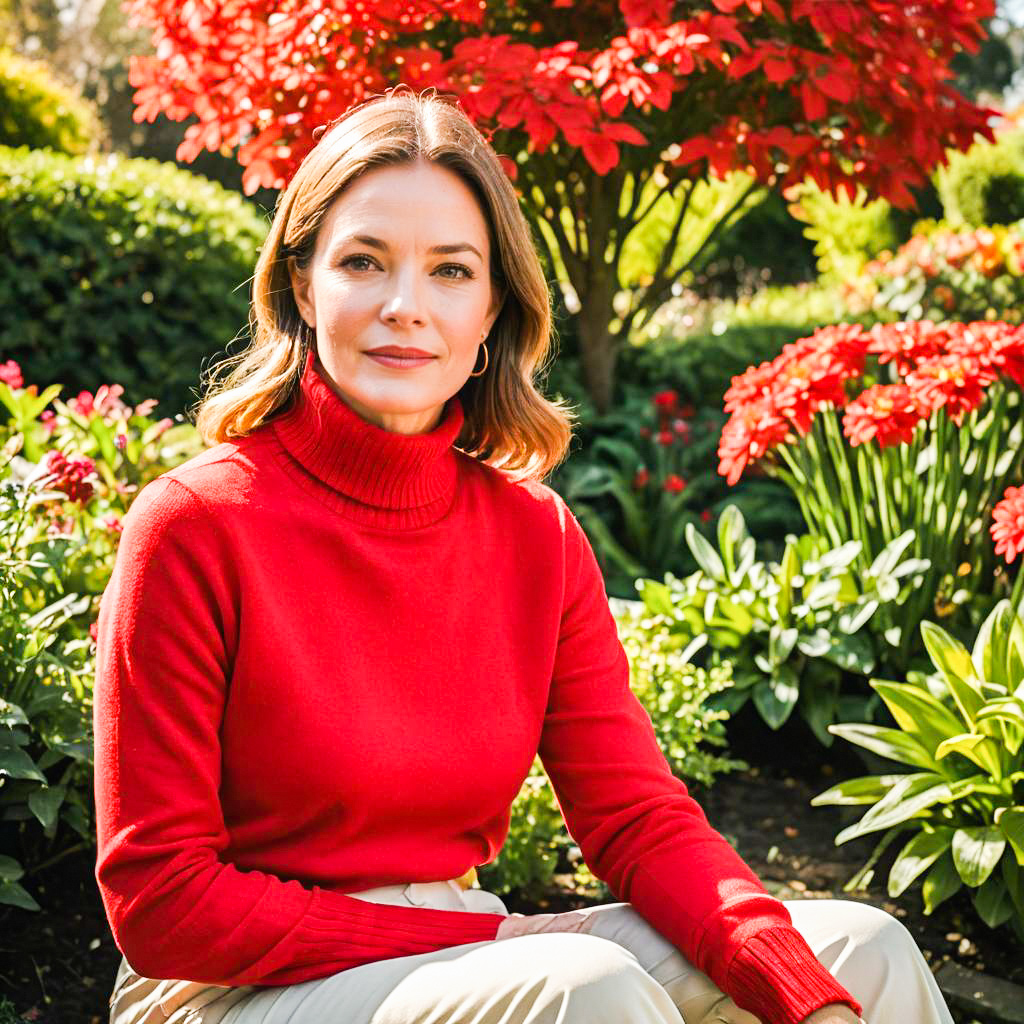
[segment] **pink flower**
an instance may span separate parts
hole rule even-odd
[[[10,389],[15,390],[25,387],[20,367],[14,360],[8,360],[0,365],[0,381],[6,383]]]
[[[48,437],[57,429],[57,421],[56,414],[53,410],[47,409],[40,414],[40,421],[45,429]]]
[[[115,514],[110,514],[101,518],[100,522],[103,527],[110,531],[118,534],[122,533],[123,529],[121,517]]]
[[[89,418],[94,412],[94,403],[93,396],[89,391],[82,390],[77,397],[69,400],[68,405],[78,414]]]
[[[90,500],[94,491],[93,484],[87,478],[95,472],[95,466],[92,460],[83,456],[75,456],[67,457],[57,449],[46,452],[44,463],[49,472],[56,475],[56,479],[52,480],[49,486],[66,494],[69,500],[84,504]]]

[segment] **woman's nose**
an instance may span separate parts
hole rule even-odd
[[[396,269],[390,277],[387,287],[388,291],[382,309],[382,318],[388,323],[413,324],[422,323],[424,318],[420,290],[418,286],[417,271],[410,267]]]

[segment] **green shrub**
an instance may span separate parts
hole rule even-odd
[[[622,642],[630,664],[630,687],[651,717],[662,753],[676,777],[709,785],[716,776],[746,765],[707,748],[722,748],[726,743],[723,723],[728,713],[708,707],[707,699],[731,686],[731,675],[728,664],[706,671],[686,662],[676,640],[661,622],[646,616],[638,601],[611,601]],[[498,858],[478,870],[481,886],[500,894],[517,887],[528,898],[536,898],[549,883],[562,860],[572,871],[571,886],[579,893],[598,900],[614,899],[606,885],[594,877],[582,861],[580,851],[566,830],[553,793],[538,756],[512,808],[509,834]]]
[[[952,228],[975,227],[1014,223],[1024,218],[1024,131],[1013,131],[1002,134],[994,143],[978,142],[965,152],[950,152],[948,166],[939,168],[934,176],[944,212],[944,218]]]
[[[849,779],[816,796],[812,803],[869,807],[861,819],[838,834],[837,845],[865,835],[884,832],[866,866],[846,885],[848,890],[862,883],[885,848],[899,835],[912,833],[888,873],[888,894],[897,898],[923,875],[922,896],[926,915],[966,885],[980,918],[992,929],[1007,923],[1024,943],[1024,620],[1007,600],[999,602],[980,628],[971,651],[940,627],[927,621],[921,623],[922,634],[936,672],[908,674],[906,682],[872,679],[871,684],[892,712],[899,728],[852,724],[832,727],[831,732],[914,771]]]
[[[19,361],[28,381],[58,381],[72,394],[116,380],[131,392],[155,396],[170,415],[192,405],[203,360],[222,350],[246,326],[249,301],[247,283],[267,226],[255,207],[237,195],[174,166],[149,160],[74,158],[42,151],[0,147],[0,307],[6,312],[0,327],[0,352]]]
[[[34,149],[46,148],[67,154],[84,154],[100,131],[98,116],[90,104],[55,79],[44,63],[27,60],[5,49],[0,49],[0,145],[13,147],[24,146]]]
[[[876,669],[882,646],[870,627],[873,618],[884,605],[903,602],[917,583],[916,575],[928,563],[900,558],[912,535],[891,544],[866,572],[851,568],[861,546],[856,541],[832,550],[825,540],[810,535],[789,537],[781,563],[758,561],[755,540],[749,535],[742,513],[734,505],[725,510],[718,524],[717,549],[690,526],[685,537],[701,569],[682,580],[667,573],[664,583],[645,579],[636,584],[648,613],[661,621],[690,660],[704,650],[699,659],[710,668],[729,661],[734,685],[711,700],[712,706],[735,711],[750,699],[769,728],[779,729],[796,709],[825,746],[833,743],[826,726],[854,714],[869,714],[876,703],[865,687],[867,676]]]
[[[155,403],[149,399],[133,409],[122,403],[117,385],[61,402],[57,384],[41,392],[24,385],[20,368],[10,359],[0,367],[0,447],[0,902],[35,911],[39,906],[20,882],[43,865],[94,842],[91,821],[93,632],[100,597],[112,572],[123,514],[142,485],[204,448],[193,425],[150,417]]]

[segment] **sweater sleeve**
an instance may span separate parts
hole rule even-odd
[[[116,944],[135,971],[146,977],[190,980],[222,985],[283,985],[314,979],[369,962],[495,938],[502,915],[379,904],[256,870],[242,870],[220,858],[229,841],[218,795],[221,765],[219,730],[231,678],[226,624],[233,621],[230,554],[205,503],[180,481],[164,476],[145,485],[125,517],[114,570],[101,599],[94,698],[97,882]]]
[[[558,647],[539,751],[568,829],[593,873],[636,910],[738,1004],[769,1024],[797,1024],[821,1006],[842,1002],[860,1013],[862,1008],[822,965],[797,930],[783,902],[770,895],[725,838],[715,831],[683,782],[674,776],[657,742],[652,721],[629,685],[629,666],[607,599],[603,579],[588,539],[568,507],[562,502],[566,582]]]

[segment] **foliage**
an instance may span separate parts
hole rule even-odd
[[[833,743],[825,727],[836,720],[870,712],[875,704],[861,684],[879,662],[875,633],[867,627],[880,608],[905,601],[926,566],[919,560],[900,560],[911,539],[909,534],[889,545],[865,571],[853,567],[860,545],[854,541],[832,551],[822,538],[789,536],[781,563],[758,561],[755,543],[738,508],[730,506],[718,521],[718,550],[691,527],[685,537],[701,569],[683,580],[666,573],[665,581],[639,580],[636,585],[649,614],[665,624],[680,645],[686,644],[684,661],[702,651],[710,668],[729,662],[735,685],[711,703],[735,712],[751,698],[760,716],[773,730],[781,727],[796,708],[823,745]]]
[[[830,192],[859,183],[900,205],[913,205],[911,186],[921,183],[949,146],[966,149],[978,134],[990,138],[989,112],[971,104],[945,81],[954,52],[977,49],[993,0],[943,0],[927,5],[894,5],[885,0],[836,5],[806,0],[705,0],[677,13],[672,3],[631,0],[528,0],[512,5],[473,0],[444,0],[442,18],[435,3],[381,3],[329,11],[311,0],[283,10],[267,0],[196,6],[185,20],[173,0],[129,0],[138,24],[151,26],[156,54],[133,59],[137,122],[197,115],[177,153],[188,161],[203,151],[237,147],[246,191],[285,185],[316,141],[312,133],[366,98],[397,87],[437,90],[459,104],[495,145],[545,248],[578,317],[582,371],[588,392],[601,413],[611,407],[617,351],[685,276],[701,269],[724,231],[748,209],[759,184],[784,188],[809,176]],[[702,232],[687,211],[707,200],[710,176],[725,180]],[[652,237],[661,250],[643,248]]]
[[[68,154],[84,154],[99,131],[97,114],[87,102],[56,80],[43,63],[28,60],[0,47],[0,146],[47,148]]]
[[[810,329],[858,318],[852,314],[846,286],[841,282],[823,278],[816,281],[779,286],[768,285],[748,296],[716,303],[706,314],[712,331],[720,340],[720,344],[727,349],[730,341],[739,331],[754,331],[774,328],[780,332],[785,328],[788,333],[787,341],[795,340]]]
[[[0,901],[34,911],[38,906],[18,880],[92,842],[90,812],[92,749],[91,711],[95,620],[99,600],[113,567],[123,514],[144,483],[204,448],[193,425],[150,417],[156,402],[149,399],[133,409],[121,402],[122,386],[102,386],[95,395],[84,391],[66,403],[59,399],[60,387],[25,387],[21,369],[12,359],[0,364],[0,407],[9,417],[0,426],[0,785]],[[78,835],[70,846],[67,828]]]
[[[1020,226],[952,230],[943,223],[923,222],[915,234],[894,254],[887,251],[863,266],[861,273],[850,280],[844,290],[847,307],[858,314],[886,320],[907,319],[960,320],[997,319],[1020,324],[1024,297],[1024,229]]]
[[[847,886],[847,890],[863,882],[883,850],[900,834],[913,833],[892,865],[888,878],[888,895],[898,897],[923,875],[922,894],[926,915],[966,885],[980,918],[992,929],[1008,922],[1021,943],[1024,939],[1024,623],[1007,601],[1001,601],[983,623],[971,651],[935,623],[923,622],[920,629],[936,671],[931,675],[917,674],[902,682],[872,678],[871,684],[892,712],[899,729],[850,724],[831,727],[832,732],[885,758],[913,767],[914,771],[850,779],[816,796],[813,804],[870,805],[861,819],[837,835],[837,845],[864,835],[885,831],[866,867]]]
[[[793,202],[790,207],[790,213],[806,224],[804,235],[815,243],[818,271],[824,277],[842,281],[856,274],[866,260],[896,246],[903,241],[890,202],[881,198],[870,199],[865,189],[860,185],[852,198],[845,194],[833,196],[809,180],[789,192]]]
[[[727,690],[732,682],[728,664],[706,671],[685,662],[677,642],[660,621],[644,616],[636,601],[612,601],[612,607],[630,666],[630,687],[651,718],[660,747],[675,777],[708,785],[718,775],[747,766],[712,749],[725,746],[724,721],[728,716],[725,711],[711,709],[706,702],[714,695]],[[573,873],[571,887],[596,899],[613,899],[606,885],[591,874],[569,834],[538,756],[512,807],[509,834],[496,860],[478,869],[482,887],[500,894],[517,887],[529,898],[537,896],[550,882],[561,861],[568,862]]]
[[[951,152],[947,166],[936,169],[935,178],[946,221],[954,229],[1012,224],[1024,219],[1024,130],[1002,132],[994,142],[977,142],[964,152]]]
[[[737,377],[726,395],[725,409],[732,414],[719,443],[719,472],[734,484],[752,463],[786,483],[799,503],[810,532],[836,549],[853,540],[861,543],[855,564],[865,570],[890,543],[910,530],[915,537],[910,555],[930,561],[920,585],[883,631],[898,672],[909,666],[918,625],[925,616],[949,617],[958,628],[974,627],[973,616],[1000,588],[994,577],[995,557],[986,532],[995,495],[1020,476],[1024,458],[1024,419],[1020,416],[1024,370],[1024,331],[1003,323],[937,324],[926,321],[861,328],[857,324],[824,328],[784,349],[780,356]]]
[[[30,379],[61,381],[70,391],[95,390],[112,377],[131,390],[152,394],[175,413],[191,403],[201,361],[222,349],[247,324],[248,296],[245,287],[267,226],[246,200],[183,170],[151,161],[122,159],[117,156],[74,158],[52,153],[0,147],[0,305],[6,312],[0,328],[0,351],[20,360]]]

